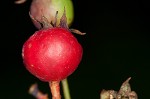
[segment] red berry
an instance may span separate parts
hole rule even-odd
[[[61,80],[67,77],[74,72],[77,68],[82,58],[83,51],[82,47],[78,42],[77,40],[70,31],[64,28],[57,27],[53,27],[55,28],[52,28],[40,30],[36,32],[24,43],[22,51],[23,63],[24,61],[25,66],[29,72],[41,80],[44,81],[48,82],[51,81]]]

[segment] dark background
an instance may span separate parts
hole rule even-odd
[[[109,1],[73,0],[75,12],[75,18],[72,27],[80,30],[87,33],[85,36],[81,36],[75,35],[83,46],[84,50],[83,58],[77,70],[71,75],[68,78],[72,99],[99,99],[99,95],[102,89],[110,89],[119,90],[121,85],[128,77],[132,77],[130,81],[131,86],[132,90],[136,91],[140,99],[149,99],[150,81],[150,68],[149,70],[150,62],[150,42],[149,37],[150,17],[149,15],[150,11],[150,7],[148,1],[144,0],[114,1]],[[48,83],[40,81],[29,73],[25,68],[22,62],[21,53],[22,46],[29,36],[34,33],[36,29],[31,22],[30,18],[28,14],[31,0],[27,0],[24,4],[19,5],[15,5],[13,0],[8,0],[1,3],[1,37],[0,42],[1,48],[1,60],[0,79],[1,77],[0,86],[0,99],[33,99],[35,98],[28,94],[28,89],[30,85],[36,82],[39,84],[39,88],[45,93],[50,94],[49,90]]]

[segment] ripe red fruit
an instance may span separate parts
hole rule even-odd
[[[22,51],[22,55],[25,66],[29,72],[38,78],[43,81],[49,82],[50,81],[57,81],[61,80],[65,78],[74,72],[77,68],[81,60],[83,52],[82,46],[79,44],[77,40],[69,30],[64,28],[58,27],[53,27],[55,28],[42,29],[36,32],[24,43]]]

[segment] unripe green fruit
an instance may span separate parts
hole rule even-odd
[[[39,29],[41,28],[41,25],[38,23],[40,22],[42,21],[41,18],[43,16],[47,18],[49,22],[56,23],[54,22],[55,20],[56,13],[58,10],[57,21],[56,25],[58,25],[60,23],[60,19],[64,11],[64,7],[66,11],[67,23],[69,27],[73,21],[74,17],[74,13],[73,4],[71,0],[33,0],[30,7],[30,13],[32,16],[35,20],[34,20],[32,20],[35,26]],[[36,22],[35,19],[36,20],[37,20]],[[40,21],[38,22],[37,21]]]

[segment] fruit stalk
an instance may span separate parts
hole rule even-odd
[[[64,98],[67,99],[71,99],[69,87],[67,78],[61,81],[63,90]]]
[[[60,81],[50,81],[49,84],[50,90],[52,95],[52,99],[61,99],[60,90],[60,85],[59,87]]]

